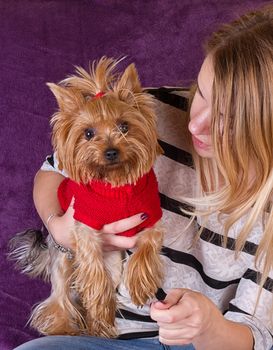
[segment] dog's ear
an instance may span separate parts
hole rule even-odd
[[[54,95],[57,101],[60,111],[64,111],[69,112],[73,111],[78,108],[84,103],[84,97],[76,90],[72,88],[68,87],[63,87],[59,85],[57,85],[53,83],[47,83],[47,85],[50,89]]]
[[[136,93],[141,93],[142,91],[141,83],[140,82],[136,68],[134,64],[130,64],[126,69],[121,77],[117,83],[116,88],[118,95],[121,100],[131,104],[134,103],[134,96],[132,96]]]

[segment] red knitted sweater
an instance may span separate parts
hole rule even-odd
[[[132,236],[143,229],[154,225],[162,216],[162,211],[160,205],[160,200],[158,192],[158,184],[153,170],[152,170],[139,179],[135,185],[126,185],[117,187],[113,187],[108,183],[100,181],[93,181],[86,185],[77,183],[67,178],[60,184],[58,191],[58,196],[62,209],[66,211],[74,195],[75,200],[74,207],[75,211],[74,218],[79,221],[99,231],[105,224],[117,221],[124,218],[140,213],[144,213],[148,214],[148,218],[136,227],[127,231],[120,233],[120,235],[127,236]]]

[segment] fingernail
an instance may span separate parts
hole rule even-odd
[[[142,213],[141,216],[141,220],[143,220],[143,221],[147,219],[148,218],[148,214],[146,213]]]

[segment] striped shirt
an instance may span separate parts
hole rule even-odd
[[[185,112],[187,108],[187,100],[183,89],[162,88],[148,90],[157,98],[158,131],[160,139],[160,144],[164,151],[164,155],[160,156],[155,165],[155,170],[159,184],[160,195],[163,212],[163,224],[166,232],[161,257],[164,263],[164,270],[165,279],[157,294],[157,299],[162,299],[171,288],[187,288],[200,292],[210,298],[221,311],[226,319],[247,325],[251,328],[255,342],[254,350],[270,349],[273,344],[272,339],[273,328],[271,320],[272,306],[273,271],[272,270],[263,287],[257,308],[254,317],[253,314],[259,289],[258,281],[260,273],[255,266],[255,253],[263,232],[262,222],[257,222],[250,234],[242,252],[235,258],[235,240],[246,220],[243,216],[230,230],[226,248],[222,246],[223,228],[216,215],[211,215],[204,224],[198,219],[190,224],[190,217],[184,214],[180,208],[187,208],[186,204],[181,201],[182,197],[194,196],[196,185],[196,176],[189,150],[189,142],[187,138],[187,117]],[[149,316],[149,305],[139,308],[132,304],[126,287],[121,282],[117,295],[119,306],[117,313],[116,322],[121,338],[126,339],[141,337],[153,337],[158,335],[158,326]],[[58,162],[54,155],[48,157],[42,166],[42,170],[58,171]],[[205,227],[199,240],[193,245],[193,240],[201,224]],[[128,250],[127,257],[132,253]]]

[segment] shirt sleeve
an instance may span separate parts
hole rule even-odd
[[[251,329],[254,339],[254,349],[259,350],[263,349],[268,350],[273,346],[272,337],[273,332],[272,317],[273,300],[272,289],[273,284],[272,273],[267,279],[261,291],[261,292],[257,306],[256,304],[259,291],[259,284],[260,272],[255,269],[254,266],[250,266],[243,276],[239,284],[234,298],[229,302],[229,310],[225,313],[225,318],[232,321],[247,325]]]
[[[54,154],[50,155],[47,156],[45,160],[40,169],[40,170],[45,171],[49,171],[56,172],[64,176],[64,177],[68,177],[68,176],[65,170],[60,170],[59,167],[59,163],[55,152]]]

